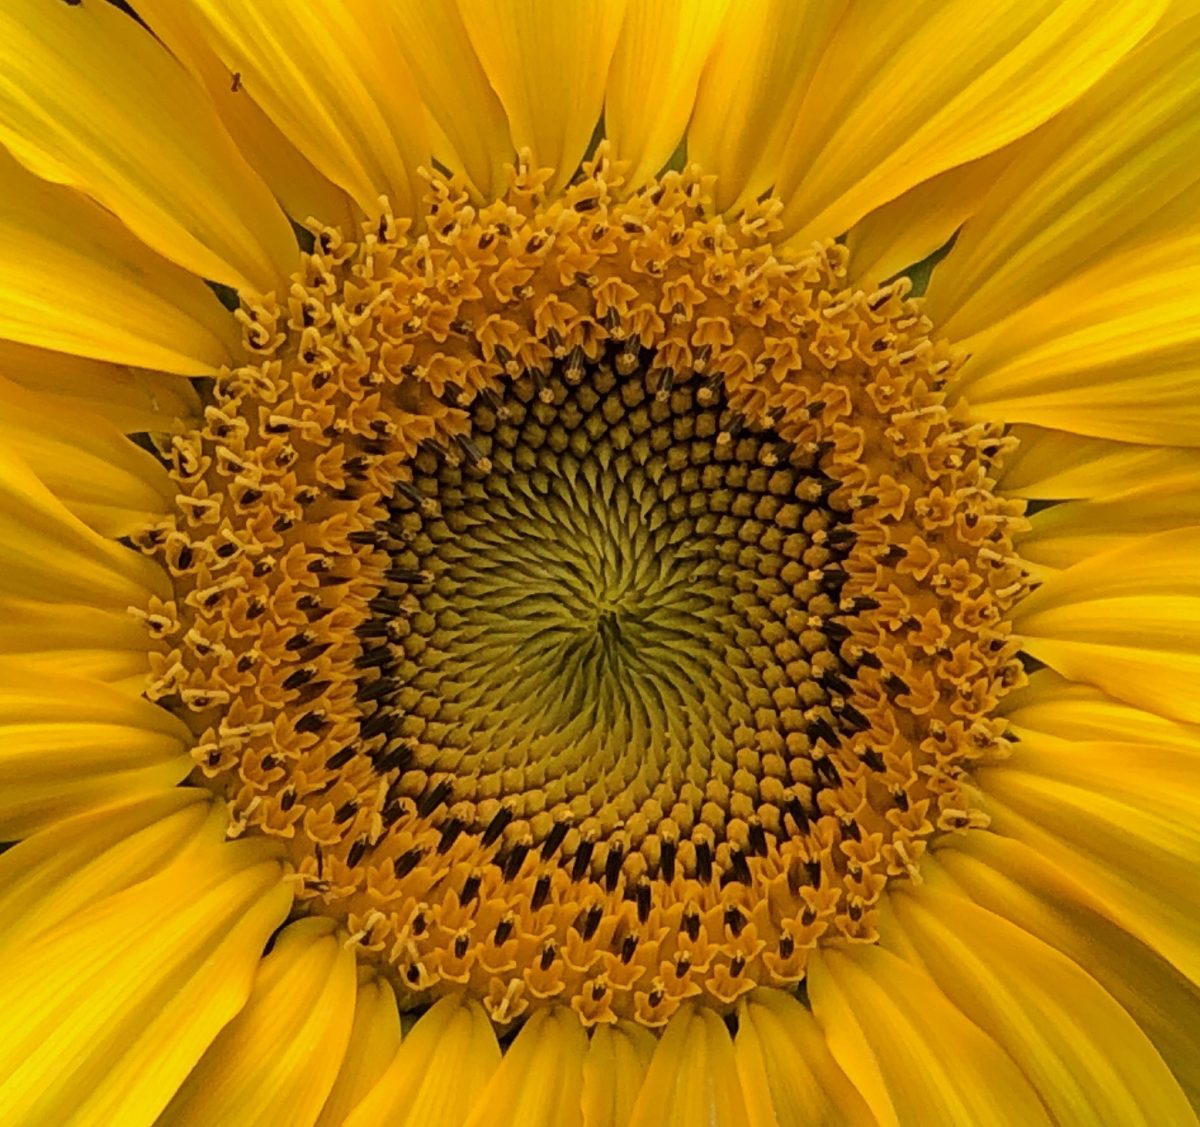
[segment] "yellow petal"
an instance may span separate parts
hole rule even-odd
[[[430,148],[417,90],[393,39],[385,4],[378,0],[327,0],[320,4],[278,4],[265,0],[194,0],[208,43],[286,138],[327,178],[346,191],[365,213],[378,213],[378,197],[385,193],[398,214],[412,214],[421,187],[414,176],[417,168],[428,163]]]
[[[1018,424],[1011,429],[1020,442],[1015,452],[1006,458],[999,479],[1000,486],[1005,493],[1032,499],[1055,500],[1097,497],[1123,492],[1140,479],[1168,475],[1193,464],[1195,453],[1185,447],[1149,446],[1081,436],[1068,432]]]
[[[756,991],[738,1006],[739,1029],[734,1043],[739,1072],[751,1123],[787,1127],[791,1124],[821,1125],[866,1124],[873,1122],[865,1101],[833,1059],[811,1012],[790,994],[781,990],[765,989]]]
[[[1195,787],[1196,754],[1138,743],[1062,741],[1025,732],[1010,762],[980,770],[978,776],[996,832],[1013,837],[1037,849],[1068,876],[1089,885],[1089,903],[1105,904],[1115,920],[1150,944],[1196,982],[1200,983],[1200,941],[1193,926],[1200,904],[1197,859],[1200,855],[1200,788]]]
[[[1188,213],[1189,223],[1169,222],[1167,214],[1156,216],[1157,233],[1144,232],[1128,248],[1110,255],[1050,291],[1031,289],[1036,298],[1012,316],[963,343],[971,353],[959,386],[974,417],[1028,423],[1111,439],[1152,444],[1200,445],[1200,412],[1193,392],[1200,351],[1200,334],[1190,293],[1200,282],[1200,225],[1193,221],[1200,204],[1200,184],[1176,202],[1179,210]]]
[[[301,223],[312,217],[329,224],[354,225],[358,217],[347,195],[326,177],[280,132],[247,89],[240,73],[229,70],[205,39],[192,9],[178,0],[141,0],[137,8],[139,17],[204,86],[223,124],[244,157],[263,179],[289,215]]]
[[[637,188],[661,171],[679,144],[692,113],[702,69],[712,49],[729,6],[729,0],[630,0],[612,61],[604,105],[605,134],[613,145],[615,157],[630,162],[629,187]]]
[[[583,1068],[582,1106],[584,1127],[625,1127],[653,1055],[657,1040],[646,1028],[630,1022],[620,1022],[613,1025],[598,1026],[591,1033]]]
[[[1193,451],[1191,458],[1179,458],[1179,471],[1170,475],[1132,479],[1136,486],[1114,496],[1088,501],[1070,501],[1041,510],[1030,518],[1030,531],[1021,534],[1017,547],[1023,559],[1049,568],[1066,568],[1091,556],[1123,546],[1132,546],[1140,537],[1193,525],[1200,519],[1200,466]]]
[[[933,275],[926,306],[935,323],[957,340],[968,340],[1021,311],[1033,298],[1048,294],[1037,306],[1053,314],[1053,290],[1116,254],[1123,240],[1141,241],[1140,228],[1200,179],[1192,156],[1200,139],[1200,19],[1191,19],[1167,34],[1151,38],[1024,146],[965,227],[952,253]],[[1131,279],[1109,271],[1105,287],[1143,284],[1150,279],[1133,258],[1125,264],[1136,273]],[[1081,330],[1091,322],[1082,316],[1075,323]],[[1172,218],[1187,220],[1188,207]],[[1157,219],[1148,229],[1163,234]],[[1186,227],[1195,228],[1193,207]],[[1055,311],[1065,320],[1069,310]],[[1104,295],[1093,296],[1102,307]]]
[[[499,1064],[502,1056],[490,1023],[479,1004],[448,996],[434,1004],[417,1022],[405,1038],[387,1071],[347,1118],[343,1127],[374,1127],[383,1122],[392,1127],[460,1127]]]
[[[553,1011],[539,1010],[528,1019],[478,1099],[466,1121],[465,1127],[570,1127],[583,1127],[582,1106],[583,1066],[587,1048],[587,1037],[575,1012],[569,1008],[560,1008]]]
[[[13,451],[0,445],[0,547],[3,551],[4,567],[0,571],[0,596],[33,597],[55,602],[70,601],[122,609],[130,605],[144,605],[151,593],[165,596],[170,592],[164,572],[143,556],[97,534],[69,512]]]
[[[0,13],[0,139],[24,165],[45,179],[79,188],[118,217],[148,246],[199,276],[240,288],[270,290],[295,268],[295,239],[266,187],[244,161],[202,93],[185,72],[144,28],[108,4],[44,4],[34,0],[10,0]]]
[[[878,946],[822,952],[811,962],[808,980],[813,1012],[834,1058],[861,1094],[880,1125],[937,1124],[1050,1124],[1033,1090],[1008,1055],[956,1007],[923,971]],[[997,1094],[1003,1095],[1003,1119],[997,1116]]]
[[[1069,680],[1045,668],[1034,673],[1025,685],[1004,698],[1002,709],[1013,729],[1021,736],[1035,733],[1067,740],[1105,740],[1154,745],[1200,755],[1200,727],[1182,723],[1113,699],[1090,685]]]
[[[339,1072],[317,1120],[317,1127],[340,1127],[348,1114],[367,1094],[389,1066],[401,1043],[401,1027],[395,994],[391,986],[381,978],[372,976],[360,983],[354,1003],[353,1023]]]
[[[199,416],[199,397],[190,381],[166,374],[130,368],[0,340],[0,377],[52,398],[56,404],[89,410],[102,415],[124,433],[176,431]]]
[[[846,8],[846,0],[812,0],[799,6],[793,0],[735,0],[703,72],[687,137],[688,158],[718,177],[715,189],[717,207],[723,211],[753,201],[774,184],[778,159],[817,66]]]
[[[600,118],[607,78],[625,8],[625,0],[569,0],[548,5],[536,0],[459,0],[459,6],[471,43],[509,118],[510,134],[517,149],[531,149],[535,166],[555,169],[551,191],[561,189],[574,174]]]
[[[215,1036],[245,1003],[265,939],[286,915],[291,899],[277,863],[266,859],[264,842],[198,844],[157,874],[72,915],[6,961],[0,988],[0,1103],[8,1122],[35,1124],[120,1124],[124,1127],[150,1127]]]
[[[1014,0],[982,6],[967,0],[952,0],[933,6],[886,0],[880,3],[852,5],[823,56],[779,160],[775,188],[785,202],[784,221],[798,246],[842,233],[875,208],[939,173],[994,151],[1029,132],[1067,106],[1124,56],[1153,26],[1164,5],[1136,0]]]
[[[97,804],[170,788],[191,770],[186,728],[170,714],[122,688],[63,675],[50,678],[10,657],[0,659],[0,840],[17,838]]]
[[[684,1007],[671,1019],[660,1038],[629,1120],[629,1127],[690,1127],[701,1123],[717,1127],[750,1127],[750,1121],[742,1093],[732,1039],[722,1019],[708,1007]]]
[[[116,682],[139,676],[149,677],[149,636],[143,625],[129,612],[71,603],[48,603],[36,600],[0,598],[0,660],[40,678],[66,678]]]
[[[1099,555],[1088,558],[1056,574],[1018,606],[1014,620],[1026,651],[1071,679],[1089,682],[1116,698],[1181,720],[1200,721],[1200,695],[1194,691],[1200,674],[1200,528],[1190,528],[1143,537]]]
[[[196,788],[177,787],[130,803],[93,808],[28,837],[0,855],[0,949],[4,958],[35,941],[39,935],[106,897],[137,884],[169,865],[195,838],[214,812],[207,793]]]
[[[251,995],[236,1018],[221,1032],[173,1098],[163,1117],[164,1124],[221,1124],[230,1127],[275,1122],[304,1127],[314,1124],[339,1070],[349,1040],[356,989],[354,951],[339,939],[331,919],[315,917],[294,922],[282,931],[258,970]]]
[[[848,232],[846,242],[850,255],[850,270],[853,278],[878,283],[923,260],[943,246],[980,205],[1001,169],[1011,160],[1013,145],[956,167],[918,184],[897,198],[870,212]]]
[[[513,164],[515,155],[505,112],[474,51],[456,0],[401,0],[388,9],[395,30],[398,46],[406,59],[429,115],[446,137],[451,149],[444,162],[452,169],[463,171],[481,194],[493,197],[502,194],[507,184],[506,166]]]
[[[1097,982],[1068,958],[1014,924],[972,903],[968,898],[932,880],[893,899],[896,916],[927,969],[952,1002],[1005,1049],[1031,1082],[1054,1123],[1158,1124],[1195,1122],[1185,1096],[1151,1042],[1123,1009]]]
[[[936,855],[944,870],[979,904],[1056,948],[1087,972],[1131,1015],[1154,1045],[1195,1107],[1200,1105],[1200,1057],[1195,1053],[1196,1031],[1200,1024],[1200,988],[1188,981],[1155,952],[1094,909],[1062,895],[1042,859],[1018,843],[993,834],[971,834],[961,848],[939,850]]]
[[[37,180],[0,149],[0,243],[6,267],[0,279],[0,338],[114,362],[190,374],[212,374],[229,359],[237,340],[236,323],[204,284],[143,246],[114,218],[76,192]]]
[[[104,536],[115,539],[169,513],[174,490],[162,464],[145,450],[136,446],[103,416],[79,409],[66,408],[0,378],[0,443],[14,450],[71,512]]]

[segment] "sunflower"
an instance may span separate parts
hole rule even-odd
[[[1195,1124],[1200,1103],[1200,692],[1200,228],[1200,12],[1166,0],[877,0],[326,0],[319,4],[239,0],[5,0],[0,12],[0,832],[0,1114],[4,1124],[454,1125]]]

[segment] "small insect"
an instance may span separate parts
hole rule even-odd
[[[242,76],[240,72],[232,72],[230,90],[235,93],[239,91],[242,87]],[[82,0],[67,0],[70,2],[78,3]]]

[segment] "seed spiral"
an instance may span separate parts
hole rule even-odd
[[[768,199],[731,222],[712,212],[710,182],[692,168],[627,195],[603,147],[559,199],[546,196],[550,173],[521,164],[505,197],[478,207],[461,185],[432,176],[419,231],[382,209],[358,236],[316,224],[289,292],[242,305],[244,362],[220,375],[198,430],[164,440],[162,454],[178,486],[178,513],[137,538],[171,573],[175,596],[136,610],[155,640],[149,696],[185,718],[195,735],[196,778],[227,802],[230,835],[267,834],[286,854],[300,912],[333,916],[361,956],[391,976],[409,1007],[465,990],[504,1025],[545,1004],[569,1004],[587,1025],[627,1018],[658,1028],[688,999],[725,1010],[755,984],[796,985],[818,943],[874,940],[878,900],[889,880],[920,880],[920,856],[936,836],[987,824],[973,791],[972,767],[1007,754],[997,700],[1023,678],[1005,613],[1029,586],[1010,545],[1021,512],[993,492],[995,465],[1012,440],[946,406],[943,391],[958,362],[899,282],[872,291],[848,284],[846,250],[832,243],[785,255],[772,244],[779,204]]]
[[[515,838],[503,864],[533,848],[609,885],[675,869],[712,871],[715,849],[719,880],[733,879],[731,847],[747,849],[750,836],[782,832],[785,806],[802,818],[817,817],[810,727],[836,724],[825,686],[840,664],[817,625],[835,610],[844,573],[828,537],[839,518],[821,499],[834,486],[773,432],[748,423],[726,403],[721,386],[690,379],[669,389],[640,369],[624,376],[604,363],[585,373],[554,372],[540,387],[527,375],[471,406],[470,440],[420,451],[409,487],[395,495],[383,545],[392,561],[388,584],[363,630],[390,640],[368,648],[381,676],[361,689],[408,767],[399,790],[418,804],[438,794],[443,834],[484,833],[496,817],[512,824]]]

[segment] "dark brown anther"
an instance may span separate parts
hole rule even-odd
[[[372,739],[377,736],[388,732],[393,726],[393,717],[386,711],[378,707],[375,711],[360,724],[360,736],[365,741]]]
[[[540,967],[543,971],[547,971],[553,963],[557,955],[557,948],[553,941],[547,941],[541,952],[539,962]]]
[[[869,747],[859,754],[862,761],[871,771],[879,772],[884,770],[886,766],[881,754],[874,748]]]
[[[458,895],[460,905],[465,906],[478,896],[481,885],[481,875],[477,873],[470,873],[466,879]],[[397,871],[397,877],[405,874]],[[412,863],[415,867],[416,860]],[[404,872],[410,871],[411,867]],[[419,861],[419,851],[417,858]]]
[[[361,529],[347,533],[347,540],[352,544],[374,547],[381,547],[387,543],[387,534],[381,529]]]
[[[594,842],[588,839],[584,839],[580,842],[573,859],[572,876],[574,880],[582,880],[589,870],[594,849]]]
[[[404,770],[411,762],[415,753],[409,744],[399,743],[388,747],[373,757],[373,769],[380,774],[386,774],[394,770]]]
[[[649,882],[644,880],[638,883],[635,894],[639,922],[644,924],[648,921],[652,905],[652,890]]]
[[[549,861],[561,846],[570,828],[570,822],[566,820],[560,820],[555,822],[541,846],[540,855],[543,861]]]
[[[743,884],[750,884],[752,879],[745,855],[741,849],[736,847],[731,847],[729,851],[730,865],[730,874],[731,878]]]
[[[584,940],[590,940],[595,934],[603,917],[603,908],[597,904],[590,907],[584,915],[580,932]]]
[[[425,505],[427,498],[409,482],[405,481],[397,481],[395,484],[395,490],[415,507],[421,509]]]
[[[785,811],[793,820],[800,832],[807,833],[810,827],[809,818],[799,797],[794,794],[789,794],[785,801]]]
[[[364,703],[375,701],[395,692],[398,686],[396,681],[388,677],[378,677],[374,681],[364,684],[360,681],[356,687],[355,697],[358,701]]]
[[[488,847],[498,841],[506,827],[511,823],[514,817],[513,813],[509,808],[502,806],[493,817],[483,833],[481,838],[483,846]]]
[[[544,906],[548,899],[551,889],[551,879],[548,874],[544,873],[538,876],[531,899],[531,910],[537,911]]]
[[[689,905],[684,911],[682,918],[682,925],[685,932],[693,943],[698,939],[701,925],[701,918],[699,912],[693,907]]]
[[[384,644],[365,649],[354,661],[354,665],[361,670],[380,666],[392,659],[392,652],[390,646]]]
[[[609,848],[605,862],[605,886],[608,892],[615,892],[620,875],[623,858],[623,851],[620,845],[612,844]]]
[[[511,938],[514,928],[514,923],[511,918],[505,917],[498,923],[493,936],[493,943],[495,947],[500,947]]]
[[[823,716],[817,716],[809,719],[808,732],[812,739],[822,741],[830,747],[836,746],[838,738],[833,728]]]
[[[316,675],[316,670],[311,667],[302,667],[293,671],[283,682],[282,687],[285,691],[291,691],[299,688],[311,680]]]
[[[367,839],[359,837],[351,846],[347,854],[346,864],[351,868],[357,866],[362,859],[367,849]]]
[[[464,958],[469,947],[469,936],[465,934],[461,934],[456,937],[453,946],[454,956],[459,959]]]
[[[395,875],[398,879],[403,878],[413,871],[420,862],[423,855],[423,850],[419,848],[413,848],[397,856],[393,862],[393,868]],[[469,883],[471,878],[467,878]]]
[[[633,934],[628,934],[622,942],[620,952],[620,959],[622,963],[627,965],[632,959],[636,951],[638,944],[638,940],[637,936]]]
[[[324,712],[317,710],[304,713],[294,725],[295,731],[299,733],[316,734],[323,730],[327,725],[328,721]]]
[[[725,908],[723,918],[725,925],[736,939],[740,935],[748,921],[743,911],[735,905],[730,905]]]
[[[509,882],[515,881],[521,870],[530,850],[529,844],[525,842],[519,842],[514,844],[504,857],[501,865],[504,879]],[[496,858],[498,864],[500,859]]]
[[[389,582],[408,585],[420,585],[427,584],[431,581],[431,577],[428,573],[418,570],[392,567],[386,570],[384,575]]]
[[[834,710],[842,721],[848,723],[855,731],[863,731],[870,727],[870,723],[864,715],[856,708],[847,702],[843,702],[840,707],[834,706]]]
[[[887,692],[894,697],[908,694],[910,689],[906,682],[894,672],[889,672],[884,678],[882,683]]]
[[[341,824],[352,819],[359,809],[359,803],[355,800],[351,799],[338,808],[334,816],[335,823]]]
[[[827,535],[827,541],[835,549],[844,549],[853,544],[856,538],[856,534],[853,529],[846,525],[839,525],[829,531]]]
[[[669,838],[663,838],[661,843],[660,862],[660,869],[663,876],[667,881],[674,881],[676,867],[677,845],[676,840]]]
[[[831,786],[838,786],[841,781],[840,773],[831,759],[827,756],[820,756],[813,759],[813,768],[817,775],[822,778]]]
[[[701,841],[696,844],[696,861],[697,879],[703,883],[711,882],[713,878],[713,862],[711,847],[707,841]]]
[[[325,762],[325,768],[329,770],[337,770],[349,763],[356,753],[356,745],[351,744],[344,747],[327,758]]]
[[[438,854],[445,854],[465,828],[465,824],[462,820],[452,817],[442,826],[437,849]]]
[[[785,931],[781,935],[778,947],[779,954],[785,960],[791,958],[795,951],[795,943],[791,934]]]
[[[434,786],[423,793],[417,804],[417,815],[422,818],[428,818],[436,809],[445,804],[451,799],[453,791],[453,782],[449,779],[442,779]]]
[[[762,823],[755,819],[749,822],[748,831],[748,843],[750,847],[749,853],[753,856],[766,856],[768,851],[767,841]]]

